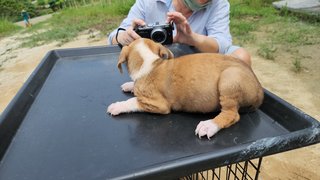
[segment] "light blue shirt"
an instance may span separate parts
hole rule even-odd
[[[207,6],[206,8],[193,13],[188,19],[190,25],[193,32],[204,35],[214,38],[217,42],[219,46],[219,53],[225,54],[230,46],[232,45],[232,38],[229,29],[229,13],[230,5],[227,0],[212,0],[212,3]],[[165,23],[167,18],[167,12],[171,11],[175,11],[171,0],[136,0],[135,4],[131,8],[127,16],[119,26],[126,29],[131,26],[133,19],[140,19],[144,20],[147,24],[151,24],[157,22],[161,24]],[[116,34],[117,29],[110,33],[108,40],[111,45],[111,43],[113,38]]]

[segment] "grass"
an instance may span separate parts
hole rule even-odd
[[[240,36],[247,35],[254,31],[258,31],[260,27],[267,25],[275,25],[282,28],[281,31],[286,30],[291,31],[289,32],[306,31],[314,35],[319,35],[320,31],[319,29],[320,24],[314,20],[315,17],[305,15],[297,16],[284,10],[280,11],[276,10],[271,4],[264,4],[265,0],[254,0],[250,1],[240,0],[230,0],[231,8],[230,16],[231,20],[230,27],[232,33],[235,37]],[[309,20],[305,21],[308,16]],[[238,32],[245,32],[239,34]],[[302,20],[299,18],[303,18]]]
[[[247,44],[256,44],[258,55],[264,58],[273,60],[277,59],[276,53],[279,48],[283,48],[289,51],[300,46],[320,44],[320,23],[316,18],[305,15],[292,14],[287,9],[277,10],[271,5],[272,0],[230,0],[230,28],[235,44],[243,46]],[[89,29],[95,29],[101,31],[101,34],[106,34],[117,27],[119,23],[127,13],[135,0],[112,0],[111,4],[104,1],[105,3],[90,4],[86,6],[75,8],[64,9],[60,11],[47,21],[35,25],[23,32],[34,34],[24,40],[23,47],[31,47],[56,41],[62,43],[70,41],[79,35],[79,33]],[[294,64],[298,64],[296,61]]]
[[[106,34],[116,27],[120,21],[127,13],[134,2],[134,0],[124,0],[120,1],[115,1],[109,5],[103,5],[99,4],[87,6],[83,6],[78,8],[73,8],[65,9],[56,14],[50,19],[45,23],[41,23],[29,29],[25,32],[34,34],[30,37],[26,38],[22,44],[23,47],[31,47],[47,43],[54,41],[62,42],[67,42],[73,39],[78,36],[79,32],[92,28],[96,29],[102,32],[102,34]],[[39,33],[37,32],[41,29],[47,29],[46,31]]]
[[[300,58],[297,57],[293,59],[295,60],[292,61],[293,69],[294,71],[298,73],[299,72],[301,71],[302,67]]]
[[[230,10],[230,29],[232,35],[240,45],[254,41],[256,39],[252,32],[257,31],[262,25],[272,23],[277,21],[276,16],[272,15],[277,13],[275,9],[260,3],[261,1],[257,0],[251,1],[231,0],[230,3],[231,5]],[[263,6],[258,8],[257,6]]]
[[[0,20],[0,37],[3,37],[11,34],[16,32],[21,29],[23,28],[16,25],[8,20],[4,18],[1,19]]]
[[[275,58],[275,53],[277,50],[277,48],[272,44],[271,44],[264,43],[260,45],[258,51],[258,55],[259,55],[264,58],[270,60],[274,60]]]
[[[230,0],[231,7],[230,20],[231,18],[230,27],[232,35],[236,43],[240,45],[250,44],[255,44],[258,46],[257,51],[258,55],[264,58],[272,60],[277,59],[276,54],[277,48],[281,47],[288,51],[291,49],[303,46],[320,44],[320,25],[318,17],[295,13],[291,13],[286,9],[276,10],[271,4],[272,1],[268,2],[267,0]],[[296,72],[300,71],[301,67],[301,60],[294,59],[292,63]],[[259,39],[256,38],[257,31],[259,35]],[[260,37],[262,33],[264,37]]]
[[[283,43],[290,44],[290,46],[294,46],[309,45],[320,43],[320,32],[319,28],[320,28],[319,24],[314,24],[314,25],[303,22],[285,22],[285,24],[281,26],[284,28],[282,30],[275,33],[273,37],[273,40],[278,43]]]

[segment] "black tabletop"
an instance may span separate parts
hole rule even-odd
[[[161,115],[146,113],[135,113],[112,116],[106,113],[106,109],[112,102],[126,100],[134,95],[122,92],[120,85],[130,80],[127,73],[121,74],[117,68],[117,59],[120,52],[95,53],[95,49],[89,50],[87,55],[63,55],[59,56],[59,52],[50,52],[58,54],[55,59],[47,55],[44,61],[55,61],[44,79],[43,84],[27,111],[0,164],[0,179],[44,179],[48,180],[67,179],[84,179],[141,178],[171,178],[176,177],[207,168],[235,162],[262,155],[269,152],[264,151],[269,142],[271,147],[280,141],[282,137],[296,131],[289,128],[262,109],[252,113],[241,114],[241,121],[227,129],[222,130],[210,140],[197,138],[194,133],[195,128],[199,121],[212,118],[218,113],[202,114],[177,112],[167,115]],[[306,128],[315,127],[319,129],[318,124],[307,123]],[[312,144],[319,140],[319,131],[313,141],[304,144]],[[60,54],[68,54],[69,50],[64,50]],[[279,152],[289,148],[279,148]]]

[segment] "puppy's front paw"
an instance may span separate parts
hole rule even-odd
[[[125,113],[134,112],[140,111],[137,99],[138,98],[134,97],[132,98],[131,98],[126,101],[117,102],[110,105],[109,106],[106,111],[112,115],[117,115],[121,113]]]
[[[107,111],[109,113],[114,116],[118,115],[123,112],[125,112],[125,104],[122,102],[115,102],[108,106]]]
[[[134,82],[127,82],[122,85],[121,86],[122,91],[125,92],[129,92],[133,93],[134,86]]]
[[[215,124],[212,120],[209,120],[205,121],[201,121],[197,126],[195,132],[195,134],[199,136],[200,139],[201,137],[206,135],[209,140],[210,140],[210,136],[211,137],[217,133],[220,129],[216,123]]]

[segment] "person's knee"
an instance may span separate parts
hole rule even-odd
[[[249,52],[243,48],[240,48],[238,49],[231,54],[235,56],[234,57],[238,58],[250,66],[251,66],[251,57]]]

